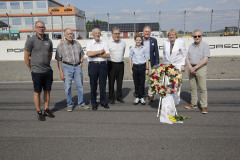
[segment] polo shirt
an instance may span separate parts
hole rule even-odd
[[[196,65],[201,61],[205,58],[203,57],[210,57],[210,53],[209,44],[203,41],[200,41],[199,45],[195,45],[195,43],[192,43],[189,47],[188,53],[187,56],[189,58],[191,65]]]
[[[27,40],[25,44],[25,50],[29,51],[31,54],[31,58],[30,62],[32,72],[41,73],[47,72],[51,70],[52,70],[50,64],[51,59],[49,53],[52,52],[53,52],[53,45],[51,40],[45,36],[44,37],[43,39],[39,38],[36,34],[28,39]]]

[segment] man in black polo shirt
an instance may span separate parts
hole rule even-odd
[[[50,95],[51,88],[53,80],[53,72],[51,67],[50,64],[52,57],[53,48],[52,41],[46,37],[45,37],[44,33],[46,28],[45,29],[45,25],[43,21],[38,21],[35,23],[35,27],[36,35],[35,35],[27,40],[25,44],[24,59],[27,66],[31,72],[34,88],[34,103],[37,110],[38,115],[38,119],[41,121],[45,121],[45,116],[48,116],[52,118],[55,117],[50,111],[49,109]],[[44,92],[44,113],[42,113],[40,106],[40,95],[43,88]]]

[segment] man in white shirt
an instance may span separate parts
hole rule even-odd
[[[98,108],[98,104],[96,100],[96,93],[98,82],[99,80],[100,90],[100,105],[107,109],[109,108],[106,98],[106,83],[108,72],[108,70],[107,61],[110,55],[109,52],[108,48],[106,43],[101,40],[100,39],[101,33],[100,29],[96,28],[92,29],[92,34],[94,39],[87,43],[86,51],[87,53],[89,65],[88,66],[88,73],[90,78],[91,96],[91,100],[92,110],[96,111]]]
[[[110,53],[110,57],[108,63],[108,70],[109,90],[109,103],[111,104],[115,104],[115,96],[114,87],[115,79],[117,83],[117,87],[116,100],[120,102],[120,103],[124,103],[123,99],[122,98],[122,87],[124,72],[124,57],[126,45],[125,42],[120,39],[120,29],[116,27],[112,29],[112,38],[108,43],[107,45],[109,49]]]

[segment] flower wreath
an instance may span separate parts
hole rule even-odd
[[[167,64],[163,65],[164,64],[158,64],[153,67],[152,70],[151,74],[148,75],[148,79],[149,87],[151,87],[152,92],[157,93],[159,93],[162,98],[169,94],[177,93],[179,90],[182,83],[182,78],[181,71],[171,64]],[[163,79],[164,75],[168,76],[169,83],[166,83],[170,85],[165,86],[163,82]]]

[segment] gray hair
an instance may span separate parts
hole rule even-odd
[[[64,33],[65,35],[67,30],[71,30],[72,32],[72,29],[70,28],[66,28],[64,31]]]
[[[97,29],[101,32],[102,31],[98,28],[94,28],[92,29],[92,33]]]
[[[192,35],[195,36],[193,35],[197,32],[201,32],[201,35],[203,35],[203,33],[200,29],[196,29],[194,30]]]
[[[119,30],[119,31],[121,30],[117,27],[114,27],[112,30],[112,34],[114,30]]]

